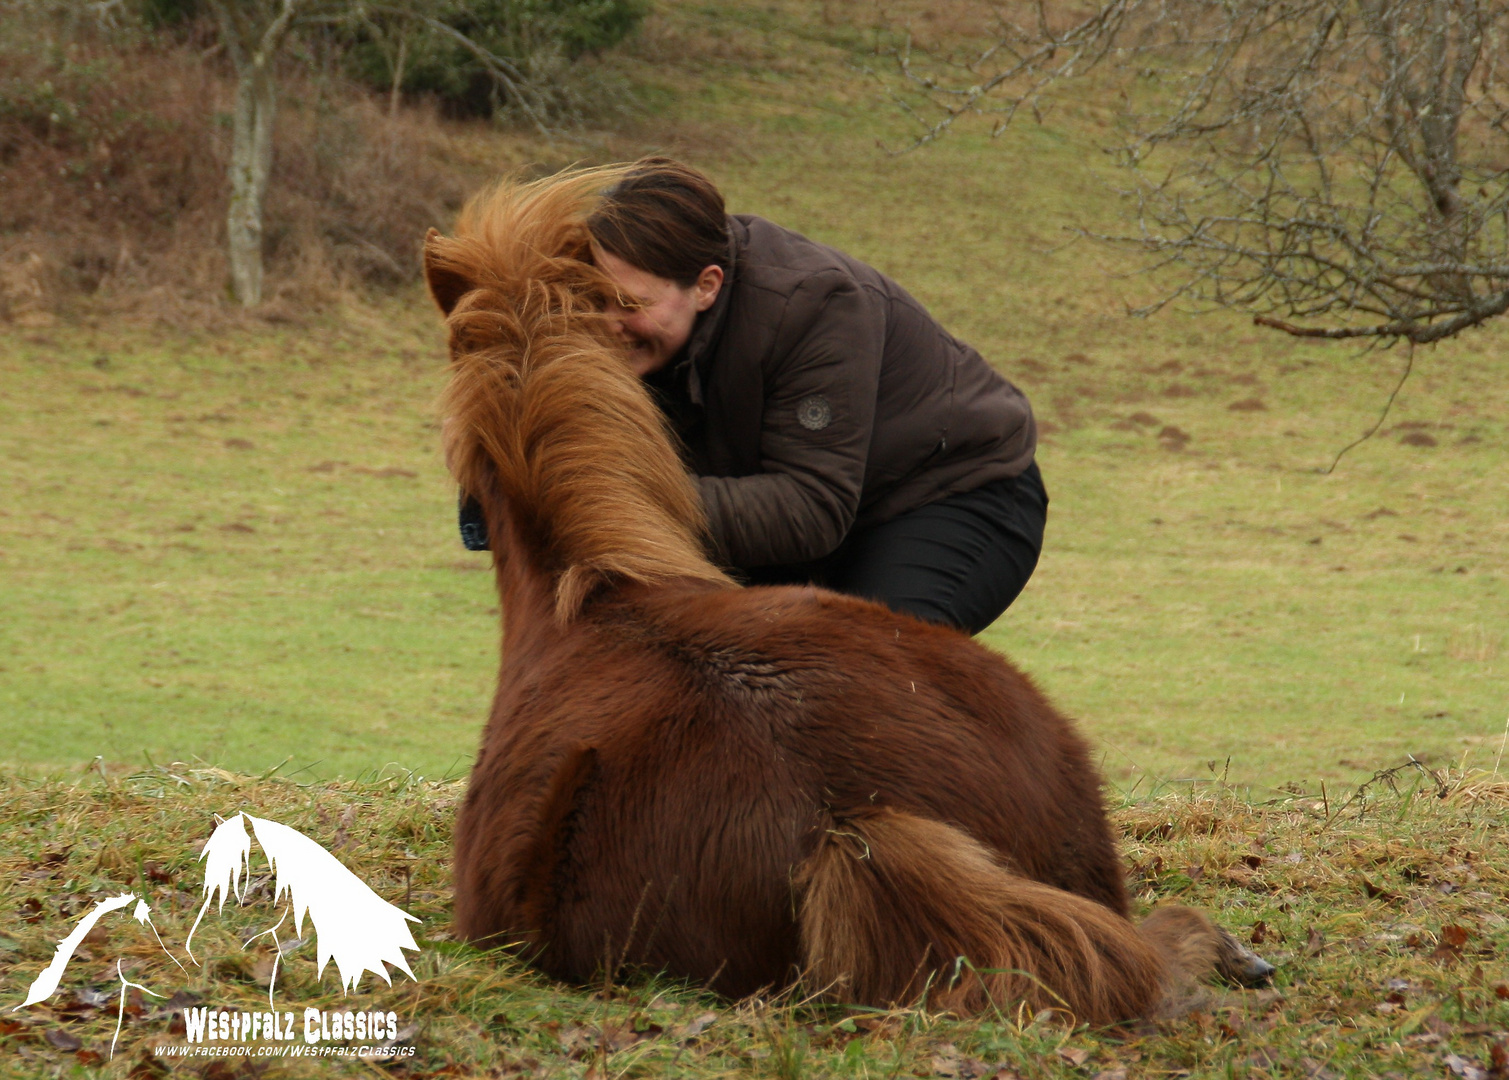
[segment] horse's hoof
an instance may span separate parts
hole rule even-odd
[[[1238,985],[1253,988],[1267,985],[1277,968],[1264,960],[1229,932],[1221,930],[1217,970],[1223,978]]]

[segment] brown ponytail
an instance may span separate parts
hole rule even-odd
[[[705,267],[716,264],[727,273],[729,267],[728,238],[724,198],[709,178],[695,169],[667,157],[646,157],[631,165],[620,180],[605,193],[604,201],[587,223],[595,243],[607,252],[651,274],[674,281],[683,288],[691,287]]]

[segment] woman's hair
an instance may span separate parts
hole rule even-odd
[[[715,264],[726,272],[729,268],[728,236],[724,198],[709,178],[695,169],[667,157],[646,157],[629,166],[622,178],[604,193],[603,201],[587,222],[596,246],[640,269],[673,281],[683,288],[693,285],[704,268]]]

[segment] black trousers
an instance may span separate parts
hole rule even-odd
[[[1042,547],[1048,499],[1036,462],[1023,473],[913,510],[881,524],[852,533],[833,554],[811,563],[745,571],[750,584],[814,583],[841,592],[877,600],[895,610],[977,634],[997,619],[1020,593],[1035,569]]]

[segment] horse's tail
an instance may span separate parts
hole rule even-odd
[[[925,1000],[934,1007],[969,1013],[1025,1001],[1033,1009],[1065,1010],[1079,1022],[1106,1024],[1159,1013],[1179,986],[1215,958],[1217,932],[1200,913],[1149,920],[1146,932],[1101,904],[1008,871],[983,846],[957,828],[897,810],[879,808],[834,821],[816,852],[799,869],[799,926],[806,974],[818,988],[846,1001],[883,1007]]]

